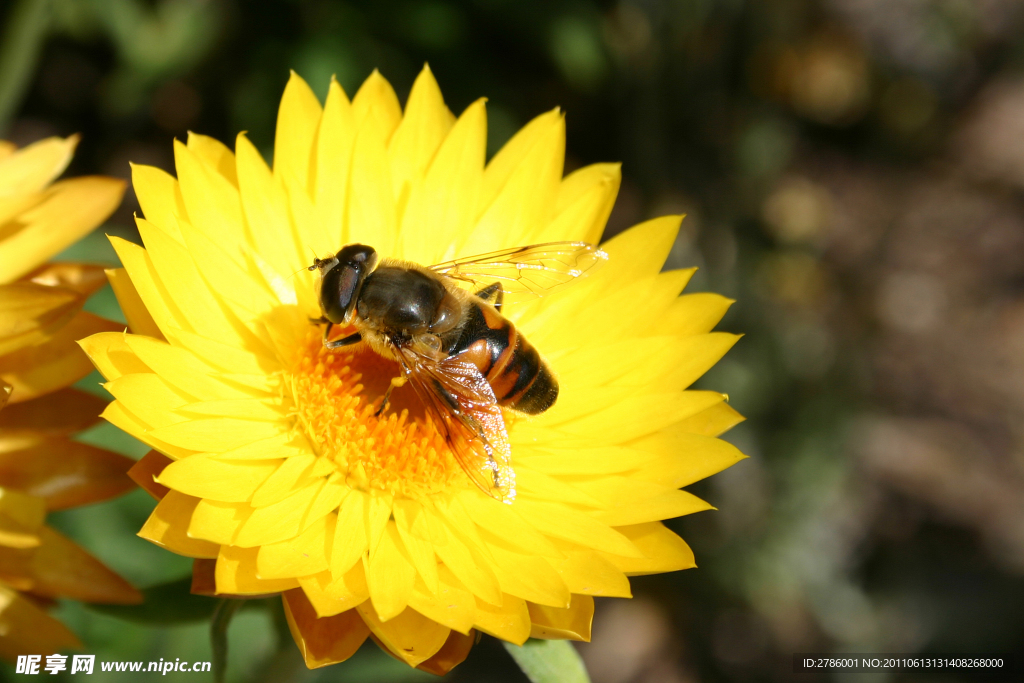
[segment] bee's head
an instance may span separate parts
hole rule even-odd
[[[346,246],[334,255],[324,259],[314,258],[313,265],[309,267],[309,271],[320,270],[319,301],[323,314],[331,322],[337,324],[350,322],[355,310],[355,305],[364,280],[376,267],[378,259],[376,252],[372,247],[359,244],[352,244]]]

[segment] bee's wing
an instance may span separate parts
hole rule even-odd
[[[477,486],[487,494],[499,500],[510,501],[515,498],[515,477],[511,465],[511,452],[503,416],[489,383],[476,366],[471,363],[450,358],[439,362],[416,353],[410,349],[395,347],[396,355],[427,413],[445,439],[460,466]]]
[[[430,269],[476,288],[482,288],[499,281],[503,289],[505,302],[514,303],[547,295],[585,275],[587,271],[608,259],[607,254],[590,243],[566,241],[513,248],[476,256],[464,258],[433,265]]]

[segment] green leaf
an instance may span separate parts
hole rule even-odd
[[[530,639],[522,647],[507,643],[502,643],[532,683],[591,683],[581,658],[570,642],[562,640],[536,640]]]
[[[185,578],[147,588],[141,591],[144,597],[143,603],[138,605],[87,605],[92,610],[129,621],[155,625],[168,625],[208,620],[218,605],[218,599],[191,594],[191,576]]]

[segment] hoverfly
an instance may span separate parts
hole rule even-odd
[[[320,270],[318,297],[322,314],[314,323],[325,324],[324,345],[332,349],[365,341],[377,354],[398,362],[401,374],[391,381],[376,415],[385,412],[392,389],[409,382],[463,470],[480,489],[498,500],[510,502],[515,498],[515,481],[502,407],[536,416],[552,406],[558,395],[558,382],[537,351],[500,312],[507,303],[546,295],[583,276],[587,271],[608,258],[598,247],[582,242],[557,242],[509,249],[428,266],[379,257],[373,247],[351,243],[326,259],[315,258],[309,270]],[[354,326],[356,332],[335,340],[329,338],[334,325]]]

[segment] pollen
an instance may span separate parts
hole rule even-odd
[[[290,386],[299,421],[319,457],[334,465],[334,471],[343,475],[350,487],[367,492],[380,492],[417,499],[442,491],[463,475],[452,455],[443,436],[424,414],[423,408],[409,386],[392,391],[388,407],[381,415],[377,415],[390,381],[401,373],[398,364],[377,354],[362,344],[350,348],[326,349],[317,332],[311,334],[298,354],[290,375]]]

